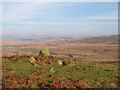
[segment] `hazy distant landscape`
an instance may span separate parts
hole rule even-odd
[[[2,49],[1,53],[2,55],[19,54],[29,54],[38,55],[39,51],[44,47],[48,47],[49,48],[52,55],[60,55],[68,57],[72,56],[72,58],[78,58],[82,60],[93,61],[118,61],[118,44],[115,42],[118,42],[118,36],[116,35],[112,35],[110,36],[103,36],[95,37],[77,38],[47,38],[43,39],[29,40],[3,40],[2,43]]]

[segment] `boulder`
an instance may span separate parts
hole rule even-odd
[[[45,47],[41,50],[40,49],[39,56],[43,56],[48,57],[50,56],[50,53],[49,48]]]

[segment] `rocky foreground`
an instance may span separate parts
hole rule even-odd
[[[117,65],[106,64],[94,63],[90,63],[84,62],[78,59],[72,59],[64,57],[60,57],[50,56],[49,57],[39,56],[27,55],[18,54],[14,55],[4,56],[2,58],[3,62],[3,66],[2,68],[3,72],[2,85],[3,88],[109,88],[109,87],[113,88],[117,88],[118,86],[117,82],[118,78],[118,70]]]

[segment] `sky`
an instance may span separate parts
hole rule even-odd
[[[109,35],[118,34],[118,3],[116,2],[36,2],[38,3],[30,2],[3,2],[2,5],[2,35],[3,39],[26,39],[24,38],[34,39],[46,37],[81,37],[92,36]]]

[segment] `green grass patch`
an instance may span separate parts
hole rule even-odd
[[[50,60],[55,63],[51,64],[53,65],[49,65],[45,66],[43,72],[45,76],[49,75],[53,77],[49,77],[45,79],[48,81],[51,81],[52,79],[52,78],[56,77],[61,80],[65,78],[75,80],[73,79],[78,79],[85,83],[89,86],[97,88],[101,87],[102,88],[107,88],[111,87],[115,88],[117,87],[117,83],[116,83],[118,79],[118,66],[117,66],[113,64],[99,64],[99,63],[95,65],[94,64],[94,63],[81,62],[77,61],[78,62],[73,61],[77,64],[73,65],[62,66],[57,63],[57,60]],[[50,68],[53,68],[54,72],[50,72]]]
[[[30,63],[29,59],[23,59],[19,61],[16,62],[16,61],[11,60],[7,59],[3,59],[3,65],[5,69],[13,69],[13,71],[9,72],[10,71],[4,72],[2,73],[9,75],[10,74],[14,74],[12,73],[16,74],[20,74],[24,76],[26,76],[31,73],[31,69],[32,70],[39,68],[35,66]]]

